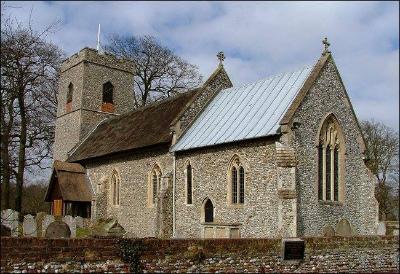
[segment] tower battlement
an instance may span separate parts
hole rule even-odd
[[[87,47],[85,47],[65,60],[61,66],[61,71],[62,73],[75,66],[83,62],[87,62],[107,67],[124,71],[130,73],[134,74],[134,63],[130,60],[119,58],[114,55],[109,53],[105,53],[99,54],[97,50]]]

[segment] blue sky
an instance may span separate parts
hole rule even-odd
[[[142,35],[147,34],[155,36],[164,44],[175,50],[177,54],[199,67],[201,73],[206,79],[217,66],[216,52],[223,50],[226,56],[225,67],[235,85],[252,81],[315,62],[323,51],[321,41],[326,35],[331,43],[331,50],[359,119],[373,119],[381,121],[398,130],[399,118],[399,2],[393,2],[147,2],[6,2],[11,7],[7,11],[23,22],[27,22],[32,8],[32,24],[35,28],[42,29],[50,23],[61,20],[58,30],[49,38],[62,47],[69,56],[85,46],[96,47],[97,25],[101,24],[103,43],[111,33]]]

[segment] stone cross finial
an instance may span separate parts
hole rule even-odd
[[[328,48],[329,48],[330,44],[328,41],[327,37],[325,37],[322,42],[324,46],[323,56],[324,54],[325,56],[325,54],[330,52]]]
[[[224,53],[221,51],[217,54],[217,56],[219,60],[221,65],[222,65],[222,63],[225,59]]]

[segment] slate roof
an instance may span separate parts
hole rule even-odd
[[[298,70],[281,74],[271,77],[246,85],[235,87],[220,91],[199,116],[196,120],[172,148],[171,151],[180,151],[255,138],[265,136],[274,135],[278,133],[279,123],[299,93],[314,67],[313,65],[306,66]]]
[[[92,199],[92,192],[91,188],[90,183],[86,175],[86,169],[78,163],[69,163],[56,160],[53,165],[53,171],[48,189],[45,197],[45,201],[51,202],[51,193],[54,189],[57,183],[63,200],[65,201],[69,201],[90,202]]]
[[[108,155],[114,153],[166,143],[171,143],[172,137],[170,126],[171,122],[176,118],[187,105],[193,96],[200,90],[196,89],[165,100],[164,100],[116,117],[108,119],[98,125],[92,133],[79,145],[75,149],[68,159],[69,162],[73,162]]]

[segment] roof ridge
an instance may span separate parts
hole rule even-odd
[[[238,86],[227,89],[225,90],[236,89],[245,88],[251,85],[255,85],[260,82],[268,80],[284,75],[288,73],[294,73],[300,71],[304,71],[302,70],[314,67],[316,62],[313,64],[309,64],[303,65],[297,69],[284,71],[278,73],[267,77],[261,78],[260,78],[257,80],[238,85]]]
[[[148,104],[132,110],[128,112],[121,114],[117,116],[111,117],[108,119],[102,121],[101,123],[106,123],[110,121],[118,119],[132,114],[138,112],[148,109],[152,107],[158,106],[164,103],[166,103],[177,99],[183,96],[196,91],[200,89],[200,87],[196,87],[198,88],[194,88],[182,93],[177,94],[177,95],[165,98],[159,101],[155,101]]]

